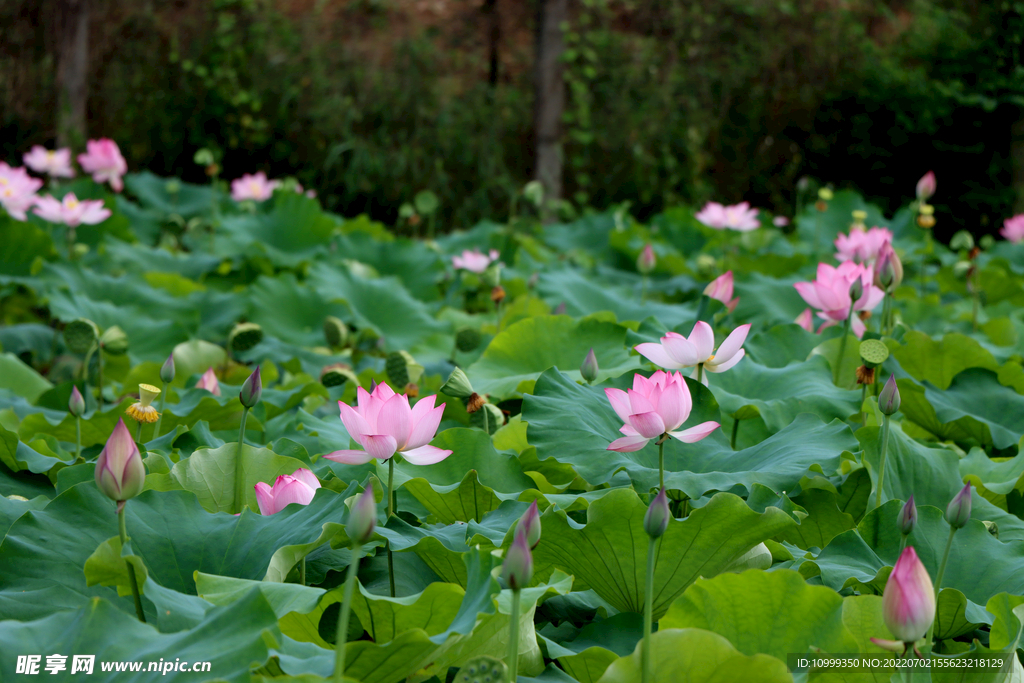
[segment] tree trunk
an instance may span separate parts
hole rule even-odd
[[[57,83],[58,91],[57,146],[82,146],[86,139],[86,123],[88,44],[90,0],[59,0],[56,4],[57,32]]]
[[[1012,171],[1012,185],[1015,194],[1014,207],[1014,214],[1024,213],[1024,110],[1022,110],[1018,119],[1011,125],[1011,141],[1010,156]]]
[[[483,7],[483,13],[485,14],[488,31],[489,61],[489,85],[493,87],[497,85],[499,72],[500,19],[496,9],[497,0],[485,0]]]
[[[544,189],[544,208],[542,216],[545,223],[553,220],[552,202],[561,198],[563,161],[560,137],[561,120],[565,103],[565,83],[561,59],[564,49],[562,25],[568,18],[568,0],[539,0],[536,41],[534,132],[536,143],[535,178],[540,181]]]

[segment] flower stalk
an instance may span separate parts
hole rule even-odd
[[[510,619],[510,632],[509,651],[507,664],[509,673],[509,681],[512,682],[516,681],[518,677],[518,661],[519,631],[519,617],[521,602],[521,590],[517,589],[513,589],[512,594],[512,605]]]
[[[642,683],[651,683],[652,679],[651,672],[651,645],[655,562],[658,539],[652,537],[649,541],[647,564],[646,568],[644,622],[644,629],[642,651]]]
[[[145,617],[141,601],[138,584],[133,565],[127,559],[125,560],[137,616],[141,622],[146,623]],[[127,501],[118,501],[117,510],[119,526],[119,536],[122,549],[126,545],[127,539],[125,512],[125,506]]]
[[[886,461],[890,430],[890,415],[883,415],[883,423],[881,435],[881,443],[879,473],[878,488],[876,492],[875,507],[880,507],[882,500],[883,485],[886,469]]]
[[[245,495],[245,487],[243,461],[243,453],[245,429],[249,408],[243,406],[243,411],[240,425],[235,466],[235,493],[234,508],[237,513],[241,513],[244,507]]]
[[[354,543],[351,548],[352,560],[348,567],[343,600],[336,631],[336,656],[334,682],[339,683],[344,682],[344,674],[346,654],[347,635],[357,571],[361,552],[361,544]]]
[[[837,358],[836,364],[833,371],[833,378],[834,384],[838,385],[839,383],[841,370],[847,344],[847,338],[849,334],[851,325],[851,319],[853,315],[853,308],[851,307],[849,314],[845,319],[842,336],[840,340],[839,351]]]
[[[390,457],[388,461],[389,468],[387,493],[388,497],[387,512],[387,518],[385,524],[387,524],[394,515],[395,502],[394,481],[394,457]],[[387,549],[387,559],[390,593],[391,597],[396,597],[395,579],[393,559],[393,553],[390,542],[388,540]]]

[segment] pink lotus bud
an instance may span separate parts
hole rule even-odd
[[[936,189],[936,178],[933,172],[929,170],[918,182],[916,188],[916,193],[918,201],[925,201],[933,195]]]
[[[520,519],[518,527],[522,527],[525,531],[528,543],[531,550],[537,546],[541,537],[541,525],[538,507],[535,499],[526,512]]]
[[[246,379],[241,388],[239,398],[240,401],[245,408],[253,408],[260,400],[262,389],[260,370],[258,365],[256,370]]]
[[[933,584],[927,571],[918,558],[913,547],[907,547],[899,558],[888,579],[883,594],[883,617],[886,625],[895,638],[905,643],[914,643],[925,635],[935,618],[936,606]]]
[[[118,502],[137,496],[144,488],[146,472],[139,450],[122,419],[119,420],[96,462],[95,475],[97,486],[105,495]]]
[[[69,412],[76,417],[81,417],[84,413],[86,408],[84,399],[77,386],[73,386],[69,402]]]
[[[637,269],[640,273],[645,275],[648,274],[654,270],[656,263],[656,257],[653,249],[650,244],[646,244],[637,259]]]
[[[707,286],[703,292],[708,297],[719,301],[724,304],[729,312],[733,311],[738,303],[739,298],[733,298],[734,286],[733,274],[731,270],[725,273],[714,280]]]
[[[358,496],[351,510],[346,527],[346,532],[352,542],[361,545],[367,542],[373,534],[375,529],[377,516],[376,503],[372,486],[367,486],[362,494]]]
[[[814,332],[813,319],[813,312],[811,308],[807,308],[793,321],[808,332]]]
[[[891,416],[899,410],[900,404],[900,396],[897,383],[894,375],[890,375],[888,380],[883,387],[878,396],[878,405],[881,412],[885,415]]]
[[[970,518],[972,505],[971,496],[971,484],[968,482],[954,498],[948,506],[946,510],[945,517],[946,521],[953,527],[957,529],[962,528]]]
[[[290,474],[278,476],[272,487],[264,482],[257,482],[254,487],[260,513],[265,516],[273,515],[282,510],[291,503],[297,503],[301,505],[308,505],[312,500],[317,489],[321,488],[321,484],[311,470],[305,468],[296,470]]]
[[[580,368],[580,372],[583,379],[589,383],[591,383],[598,377],[599,367],[593,348],[591,348]]]
[[[886,291],[891,292],[901,284],[903,277],[903,269],[901,261],[890,243],[885,243],[879,251],[875,267],[874,280],[875,285]]]
[[[918,515],[913,495],[911,495],[901,510],[898,519],[898,523],[902,535],[907,536],[912,532],[917,522]]]
[[[172,382],[175,376],[175,367],[173,354],[171,354],[162,366],[160,372],[160,377],[163,382],[168,383]]]
[[[669,508],[665,489],[662,487],[657,495],[652,501],[645,514],[644,521],[644,531],[653,539],[658,538],[665,533],[671,514]]]
[[[501,573],[502,579],[513,591],[517,591],[529,585],[533,572],[533,562],[531,550],[526,535],[526,529],[520,525],[516,531],[514,540],[506,555]]]

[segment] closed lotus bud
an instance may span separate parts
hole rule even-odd
[[[328,346],[332,348],[340,348],[346,346],[349,338],[349,330],[346,324],[341,320],[333,316],[329,316],[325,319],[323,328],[326,341]]]
[[[933,172],[929,170],[918,182],[916,188],[916,195],[918,200],[923,202],[930,198],[934,193],[936,189],[936,178]]]
[[[965,526],[971,515],[971,484],[968,482],[954,498],[947,507],[945,515],[946,521],[954,528],[959,529]]]
[[[139,450],[122,419],[119,420],[96,462],[95,477],[97,487],[106,495],[116,501],[123,501],[137,496],[144,489],[146,473]]]
[[[241,388],[239,396],[239,400],[245,408],[253,408],[260,400],[262,389],[260,370],[258,365],[256,370],[246,379]]]
[[[878,405],[881,412],[885,415],[890,416],[896,413],[900,407],[900,396],[896,380],[894,375],[891,375],[880,392],[878,398]]]
[[[517,591],[529,585],[533,574],[533,560],[525,529],[521,526],[516,529],[514,541],[506,554],[501,573],[502,579],[512,590]]]
[[[637,270],[642,274],[646,275],[653,271],[656,265],[656,256],[651,244],[646,244],[637,259]]]
[[[473,395],[474,391],[466,374],[461,368],[456,367],[440,390],[441,393],[457,398],[466,399]]]
[[[996,523],[988,520],[982,522],[989,533],[994,537],[998,538],[998,527]]]
[[[76,386],[73,387],[69,401],[69,412],[76,417],[81,417],[84,413],[86,408],[84,398]]]
[[[535,499],[519,521],[518,527],[522,527],[525,530],[527,541],[531,550],[537,546],[541,537],[541,526],[539,510]]]
[[[346,532],[352,542],[361,545],[367,542],[373,534],[376,526],[377,514],[375,497],[371,486],[367,486],[357,498],[351,509],[346,527]]]
[[[584,380],[591,383],[597,378],[599,367],[593,348],[591,347],[580,368],[580,372]]]
[[[249,322],[236,324],[230,333],[228,339],[228,346],[230,350],[237,352],[244,352],[250,350],[259,344],[264,339],[264,333],[260,325]]]
[[[115,325],[107,329],[100,338],[100,343],[102,350],[108,354],[117,356],[126,354],[129,347],[129,343],[127,335],[120,327]]]
[[[927,571],[912,546],[905,549],[890,574],[883,593],[883,614],[884,622],[896,639],[905,643],[914,643],[925,635],[935,618],[936,606],[933,584]]]
[[[168,383],[172,382],[175,376],[175,367],[173,354],[171,354],[161,367],[160,372],[160,378],[164,383]]]
[[[911,495],[901,510],[898,517],[898,523],[902,535],[907,536],[912,532],[917,522],[918,515],[913,495]]]
[[[652,501],[645,514],[644,521],[644,531],[653,539],[658,538],[665,533],[671,515],[668,504],[668,499],[665,489],[661,488],[658,494]]]
[[[861,277],[857,277],[851,284],[849,288],[849,295],[852,302],[857,302],[863,296],[864,288]]]
[[[879,252],[876,263],[874,277],[875,284],[884,291],[892,292],[901,284],[903,277],[903,269],[901,261],[890,243],[885,243]]]

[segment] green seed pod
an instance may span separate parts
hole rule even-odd
[[[505,683],[508,671],[505,662],[488,656],[480,656],[466,661],[460,666],[458,675],[455,679],[456,683]]]
[[[72,352],[78,354],[83,354],[88,352],[100,337],[98,326],[89,319],[80,318],[72,321],[65,327],[64,334],[65,343]]]
[[[129,341],[127,335],[120,327],[115,325],[107,329],[100,338],[100,345],[104,352],[110,355],[119,356],[127,353],[129,346]]]
[[[341,320],[333,316],[328,316],[324,322],[323,328],[325,337],[328,347],[332,348],[342,348],[346,346],[349,340],[349,330],[347,325]]]
[[[462,352],[470,352],[478,348],[482,341],[482,336],[479,330],[467,327],[461,329],[456,333],[455,340],[456,348]]]
[[[474,391],[468,378],[464,371],[460,368],[456,367],[440,390],[442,393],[455,398],[466,399],[473,395]]]
[[[385,366],[387,375],[393,386],[400,389],[411,383],[417,383],[422,376],[424,368],[416,362],[407,351],[398,351],[388,354]]]
[[[230,333],[228,339],[228,347],[235,352],[244,352],[250,350],[259,344],[264,339],[264,332],[259,324],[248,322],[236,324]]]
[[[889,356],[889,351],[887,346],[879,340],[875,339],[868,339],[861,342],[859,347],[860,355],[867,367],[872,368],[877,367],[883,363]]]
[[[484,403],[480,409],[470,414],[470,424],[481,429],[485,429],[485,420],[487,430],[489,434],[493,434],[497,429],[503,425],[505,420],[504,415],[498,407],[490,403]]]
[[[347,382],[351,382],[355,385],[359,384],[358,380],[350,366],[342,363],[329,365],[324,367],[320,376],[320,381],[323,386],[328,387],[340,386]]]

